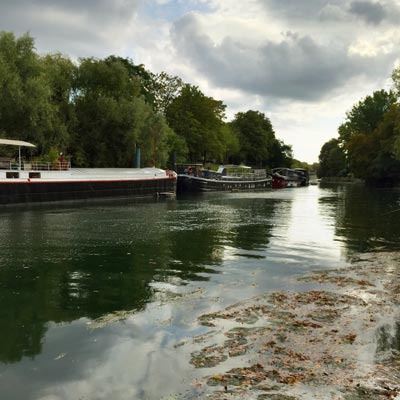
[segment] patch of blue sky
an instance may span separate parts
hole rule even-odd
[[[213,2],[206,0],[151,0],[144,2],[144,10],[145,14],[151,18],[164,20],[173,22],[186,14],[190,12],[209,13],[213,11],[211,4]]]

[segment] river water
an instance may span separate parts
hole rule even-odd
[[[377,249],[400,250],[400,190],[375,190],[357,186],[311,187],[257,193],[219,193],[182,197],[157,202],[113,201],[86,204],[19,207],[0,210],[0,400],[119,399],[167,399],[179,395],[188,396],[194,380],[206,372],[196,370],[189,362],[193,337],[207,333],[211,329],[198,324],[197,317],[203,313],[218,310],[228,305],[268,291],[302,289],[297,277],[311,270],[345,266],[352,254]]]

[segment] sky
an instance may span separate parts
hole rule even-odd
[[[27,32],[34,38],[37,51],[42,54],[59,52],[75,60],[84,57],[104,58],[113,55],[130,58],[135,64],[144,64],[145,68],[155,73],[163,72],[182,78],[184,82],[197,86],[206,95],[222,101],[226,106],[227,121],[232,120],[236,113],[254,110],[264,113],[271,121],[277,138],[292,146],[295,159],[316,163],[322,144],[337,136],[337,129],[353,106],[376,90],[392,88],[391,73],[400,63],[400,0],[0,0],[0,30],[13,32],[17,37]]]

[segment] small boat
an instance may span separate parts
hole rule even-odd
[[[309,176],[309,172],[307,169],[303,168],[295,168],[294,170],[296,173],[300,178],[300,186],[308,186],[309,184],[310,179]]]
[[[220,165],[217,171],[208,169],[204,169],[202,164],[176,164],[175,167],[178,175],[177,192],[198,192],[221,191],[256,191],[265,190],[271,187],[272,181],[272,177],[266,173],[264,169],[258,170],[247,166],[239,165]]]
[[[276,189],[285,188],[291,188],[295,187],[306,186],[309,184],[308,171],[304,169],[274,168],[272,171],[272,188]]]
[[[23,203],[71,200],[82,200],[96,198],[123,197],[162,197],[176,193],[177,176],[175,172],[156,168],[71,168],[70,162],[61,157],[56,163],[23,162],[21,158],[21,147],[36,147],[28,142],[4,139],[0,139],[0,144],[19,146],[19,156],[17,161],[0,159],[0,205]]]

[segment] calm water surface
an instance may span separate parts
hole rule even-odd
[[[193,379],[206,374],[205,370],[196,370],[189,364],[192,338],[209,330],[196,322],[199,315],[267,291],[302,289],[296,278],[309,270],[343,266],[353,253],[381,248],[400,249],[400,199],[400,190],[372,190],[361,187],[312,187],[247,194],[214,194],[157,202],[131,202],[125,201],[78,205],[4,209],[0,213],[0,394],[1,400],[118,399],[156,399],[190,392]]]

